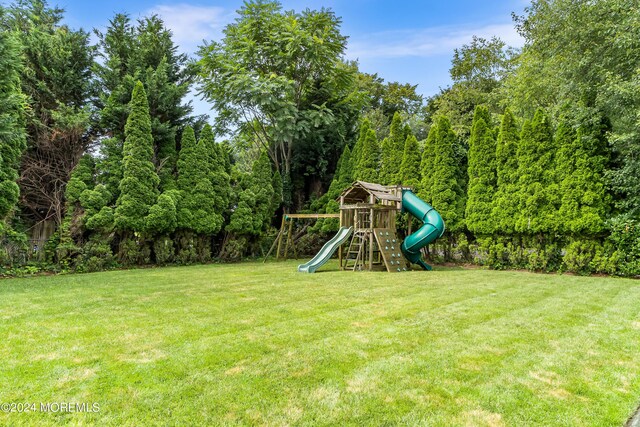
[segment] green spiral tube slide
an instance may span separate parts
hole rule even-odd
[[[411,190],[403,190],[402,197],[402,211],[407,212],[424,223],[416,232],[408,236],[403,242],[401,246],[402,254],[412,263],[420,265],[424,270],[432,270],[431,266],[424,262],[421,253],[421,249],[442,236],[445,230],[445,225],[443,220],[439,213],[430,205],[418,197]]]

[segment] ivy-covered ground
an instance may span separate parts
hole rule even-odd
[[[296,262],[160,268],[0,281],[0,403],[37,403],[37,412],[0,412],[0,425],[51,425],[60,423],[110,425],[468,425],[621,426],[640,404],[640,282],[626,279],[453,269],[398,274],[338,272],[335,261],[313,276],[296,273]],[[98,412],[40,413],[40,403],[86,403]]]

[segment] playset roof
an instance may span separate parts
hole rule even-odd
[[[384,186],[379,184],[360,181],[355,181],[349,188],[343,191],[340,197],[346,203],[355,203],[359,202],[368,203],[372,194],[377,201],[385,201],[400,202],[401,198],[400,194],[401,187],[397,186]]]

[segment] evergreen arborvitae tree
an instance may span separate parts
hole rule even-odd
[[[71,219],[75,214],[76,209],[80,203],[83,193],[88,190],[93,190],[95,185],[94,180],[95,161],[89,154],[85,154],[80,160],[74,169],[67,184],[65,191],[66,207],[66,211],[65,220]]]
[[[595,123],[590,130],[588,126],[581,126],[576,134],[566,122],[562,121],[558,126],[556,133],[556,144],[558,148],[557,159],[557,176],[560,188],[561,200],[558,218],[562,225],[562,232],[575,236],[595,236],[603,231],[605,222],[610,209],[611,199],[606,191],[604,174],[608,159],[606,152],[607,141],[605,137],[606,127],[601,123]]]
[[[69,181],[67,185],[67,191],[66,198],[73,197],[69,191],[69,186],[74,182],[77,184],[75,185],[84,189],[92,189],[95,185],[94,179],[95,177],[95,160],[90,154],[84,154],[81,158],[72,173]],[[78,197],[75,198],[77,201]]]
[[[357,170],[357,179],[367,182],[376,183],[379,179],[380,157],[380,148],[375,133],[373,129],[368,129],[363,143]]]
[[[271,210],[272,206],[270,202],[274,194],[272,183],[271,165],[267,154],[263,152],[259,158],[254,164],[250,175],[245,178],[244,189],[240,192],[237,206],[231,216],[229,223],[225,229],[237,236],[257,236],[261,234],[270,221],[272,214]]]
[[[339,196],[342,191],[349,187],[353,181],[352,176],[352,162],[351,151],[346,144],[345,147],[338,163],[338,167],[327,193],[329,201]]]
[[[419,192],[419,188],[421,179],[421,173],[420,169],[421,165],[421,155],[417,139],[414,135],[410,134],[407,138],[404,146],[402,163],[400,169],[400,178],[398,183],[403,185],[412,187],[415,191]]]
[[[549,233],[557,229],[557,217],[558,199],[554,160],[555,150],[551,127],[548,117],[542,109],[538,109],[532,121],[526,121],[523,126],[520,144],[517,152],[519,183],[518,181],[519,210],[515,226],[517,232],[528,234]]]
[[[198,182],[196,174],[194,173],[199,166],[199,159],[196,158],[196,137],[193,129],[189,126],[183,130],[177,164],[177,188],[180,193],[179,202],[177,208],[177,225],[179,229],[187,231],[193,231],[194,227],[194,215],[200,201],[192,197],[192,192]]]
[[[178,228],[198,234],[208,234],[217,233],[222,225],[222,212],[216,212],[216,197],[211,180],[211,162],[210,151],[213,147],[206,135],[197,144],[193,128],[187,126],[183,132],[177,166],[178,173],[177,186],[180,196],[177,212],[177,218]],[[219,165],[216,159],[215,164]]]
[[[259,221],[259,226],[258,223],[256,229],[262,231],[270,224],[273,213],[271,204],[274,194],[274,190],[272,184],[272,170],[270,161],[266,152],[263,152],[253,166],[251,177],[251,184],[254,195],[255,193],[256,209],[256,221]]]
[[[151,122],[146,94],[142,83],[138,81],[135,86],[132,95],[130,105],[130,111],[125,128],[125,140],[123,148],[123,178],[120,183],[119,188],[120,194],[117,200],[114,219],[116,229],[125,232],[148,232],[146,218],[150,209],[156,202],[158,192],[159,178],[152,160],[153,156],[153,138],[151,132]]]
[[[150,108],[154,155],[153,160],[161,180],[160,189],[164,191],[175,188],[174,170],[177,157],[176,146],[176,136],[187,121],[192,108],[182,102],[188,91],[194,69],[186,66],[187,55],[178,53],[177,47],[173,41],[171,32],[157,15],[141,18],[136,26],[126,14],[116,14],[104,33],[98,33],[98,48],[103,60],[94,67],[100,92],[94,103],[100,112],[100,124],[103,131],[113,137],[108,145],[102,145],[103,160],[98,164],[105,181],[119,181],[121,170],[112,166],[121,163],[127,108],[136,79],[141,80],[145,87]]]
[[[352,152],[346,144],[341,157],[340,168],[338,173],[341,191],[345,189],[351,185],[353,181],[353,161]]]
[[[352,171],[352,179],[358,179],[359,173],[359,163],[362,156],[362,152],[365,140],[368,133],[371,128],[371,125],[369,120],[365,118],[362,122],[360,126],[359,132],[359,136],[353,149],[351,153]]]
[[[20,88],[20,75],[21,67],[19,46],[8,31],[0,31],[0,178],[0,233],[4,230],[4,219],[9,215],[18,201],[19,193],[19,188],[16,182],[18,177],[18,170],[20,157],[26,146],[24,123],[22,119],[25,101]],[[3,11],[0,6],[0,19]]]
[[[196,226],[194,229],[195,233],[209,235],[218,233],[221,229],[223,224],[223,204],[225,203],[227,190],[223,183],[225,177],[219,176],[226,173],[221,171],[221,164],[216,161],[213,165],[207,159],[214,147],[205,140],[201,139],[196,146],[195,154],[199,162],[199,170],[195,172],[197,183],[191,194],[198,203],[198,208],[196,211]],[[213,187],[213,180],[218,184],[220,193]],[[222,193],[226,196],[220,197]],[[206,168],[211,166],[211,170]]]
[[[437,127],[435,122],[430,128],[424,147],[422,155],[420,167],[421,173],[421,181],[418,195],[424,200],[430,204],[432,200],[432,195],[433,175],[435,164],[435,142],[437,134]]]
[[[231,148],[229,142],[225,140],[218,144],[217,145],[219,158],[223,160],[224,165],[224,169],[229,176],[231,176],[232,170],[232,163]],[[283,182],[284,184],[284,177]]]
[[[468,173],[469,181],[467,191],[465,218],[467,228],[472,232],[478,235],[489,235],[494,231],[495,221],[492,215],[493,201],[497,184],[496,173],[496,143],[491,125],[491,117],[487,108],[483,106],[477,106],[474,115],[469,143],[468,160]]]
[[[158,234],[166,234],[171,233],[177,228],[177,211],[175,198],[173,197],[170,190],[159,195],[157,199],[157,203],[152,206],[147,217],[147,227],[155,233]]]
[[[515,222],[518,212],[518,184],[519,180],[518,169],[518,161],[517,152],[519,144],[519,132],[513,115],[508,108],[504,114],[501,124],[497,141],[496,154],[496,167],[497,183],[492,212],[492,217],[495,222],[495,232],[504,235],[509,235],[515,233]]]
[[[74,222],[74,231],[81,234],[85,229],[109,232],[113,229],[113,208],[107,205],[112,199],[112,195],[106,186],[101,184],[96,185],[95,181],[96,163],[94,158],[86,153],[80,160],[73,171],[67,184],[65,193],[66,205],[66,212],[60,232],[61,244],[69,243],[72,237],[70,227]],[[76,223],[81,219],[84,226],[84,230]]]
[[[395,184],[399,183],[400,175],[400,170],[405,142],[407,137],[405,127],[403,127],[402,120],[400,113],[396,112],[393,117],[391,123],[389,136],[382,141],[381,148],[381,168],[379,176],[380,183],[386,185]]]
[[[211,126],[207,124],[203,129],[200,136],[200,142],[204,144],[204,148],[206,148],[209,161],[207,168],[211,184],[214,191],[214,197],[213,206],[216,213],[224,217],[228,209],[231,195],[230,177],[226,169],[225,156],[228,162],[228,155],[224,153],[222,145],[215,143],[213,132]]]
[[[74,239],[80,230],[78,225],[82,211],[80,208],[81,202],[94,187],[93,177],[95,164],[93,158],[86,153],[80,160],[72,172],[65,189],[65,215],[61,225],[58,230],[59,242],[57,248],[58,257],[60,260],[74,254],[78,249],[74,241]]]
[[[403,141],[406,142],[406,139],[413,134],[411,127],[408,123],[406,123],[403,128],[403,137],[404,137]]]
[[[459,183],[459,166],[455,159],[454,148],[456,141],[456,136],[451,127],[450,121],[445,117],[441,116],[437,119],[434,146],[435,154],[431,187],[431,204],[441,215],[448,231],[453,232],[462,230],[464,226],[464,220],[465,200],[463,191]]]

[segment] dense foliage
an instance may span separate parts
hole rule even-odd
[[[12,212],[18,200],[19,188],[17,184],[19,161],[21,154],[25,147],[25,136],[23,120],[24,114],[24,99],[20,87],[20,74],[21,68],[19,44],[9,32],[0,31],[0,178],[0,234],[4,231],[5,218]],[[4,11],[0,9],[0,15]]]
[[[125,14],[116,14],[91,46],[89,33],[63,25],[64,11],[41,0],[19,0],[0,11],[0,226],[4,244],[0,262],[17,266],[34,259],[55,270],[91,271],[119,265],[205,262],[213,258],[232,259],[265,254],[283,217],[290,211],[337,213],[339,195],[355,180],[409,186],[443,215],[447,234],[428,249],[431,258],[479,263],[494,268],[527,268],[533,270],[640,275],[639,222],[640,212],[640,97],[640,30],[634,1],[578,2],[571,0],[533,0],[523,16],[515,16],[515,26],[526,42],[522,49],[510,49],[501,39],[476,37],[453,51],[450,73],[453,85],[425,100],[412,83],[386,82],[376,74],[360,73],[357,62],[344,60],[347,38],[341,31],[341,20],[330,9],[285,11],[276,0],[246,1],[219,41],[206,42],[193,61],[178,49],[171,32],[157,15],[133,21]],[[301,236],[310,250],[338,228],[338,220],[326,218],[295,232],[293,240]],[[212,105],[215,119],[192,117],[191,105],[184,100],[190,90],[199,90]]]
[[[94,59],[94,53],[89,40],[89,34],[82,30],[73,30],[62,23],[63,11],[58,8],[49,8],[42,0],[19,0],[7,9],[0,24],[0,31],[10,31],[20,42],[23,64],[20,77],[22,92],[27,96],[28,112],[25,116],[27,135],[27,148],[22,157],[18,183],[21,189],[21,213],[30,221],[52,220],[59,226],[64,215],[64,189],[72,170],[92,141],[89,137],[91,117],[89,102],[92,91],[91,69]]]
[[[237,127],[256,136],[252,141],[266,151],[285,182],[283,188],[285,204],[291,205],[293,186],[304,191],[304,182],[325,175],[329,164],[333,166],[353,130],[361,102],[355,94],[355,67],[340,60],[346,48],[346,38],[340,31],[340,19],[330,10],[283,11],[280,4],[274,1],[247,2],[239,11],[237,20],[226,27],[223,40],[206,44],[200,51],[200,72],[202,91],[218,113],[217,125],[220,130]]]

